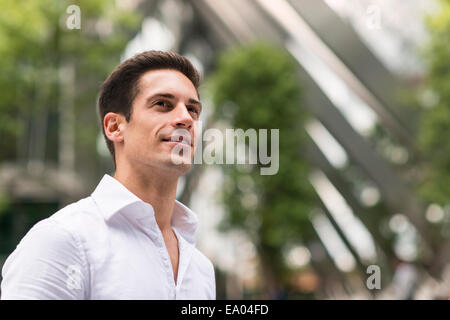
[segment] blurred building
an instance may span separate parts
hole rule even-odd
[[[205,0],[177,1],[173,0],[133,1],[120,0],[116,4],[145,12],[146,17],[141,28],[123,51],[123,60],[146,49],[174,50],[188,57],[205,76],[212,71],[217,54],[230,46],[265,40],[287,49],[298,62],[298,72],[304,84],[305,104],[314,117],[305,129],[312,140],[309,156],[317,169],[310,180],[323,204],[310,218],[317,232],[317,241],[305,245],[290,255],[299,267],[312,266],[292,280],[304,292],[316,292],[318,298],[373,298],[354,269],[363,270],[372,263],[382,264],[389,271],[388,280],[404,282],[395,270],[394,257],[414,264],[419,255],[419,247],[426,248],[420,260],[431,264],[442,253],[437,251],[431,238],[425,217],[426,208],[417,199],[408,183],[408,173],[402,165],[417,155],[414,145],[417,117],[404,97],[422,80],[423,67],[415,51],[427,37],[422,20],[423,13],[437,8],[433,1],[382,1],[334,0],[318,1],[296,0],[235,0],[221,1]],[[61,81],[66,89],[58,112],[29,120],[28,132],[20,143],[17,156],[0,166],[0,187],[12,200],[8,221],[1,220],[1,253],[5,257],[17,241],[32,224],[65,204],[87,195],[105,170],[111,169],[99,132],[99,164],[91,174],[80,174],[76,146],[71,124],[73,113],[70,68],[61,73]],[[224,211],[214,199],[222,178],[219,169],[194,167],[179,186],[178,199],[189,204],[199,215],[200,227],[198,238],[199,247],[217,265],[218,285],[218,298],[251,298],[258,285],[258,263],[255,250],[243,233],[222,234],[215,230]],[[386,233],[397,236],[395,248],[386,239]],[[420,278],[429,275],[419,268],[416,276],[412,271],[408,276]],[[63,128],[51,126],[59,118],[69,125]],[[421,287],[422,298],[432,298],[434,294]],[[440,275],[445,267],[445,263],[433,267]],[[383,215],[377,225],[372,222],[381,211]],[[415,297],[412,292],[401,292],[401,297]],[[415,21],[411,28],[404,25],[411,19]],[[378,129],[381,133],[381,139],[373,138]]]

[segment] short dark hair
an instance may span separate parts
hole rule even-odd
[[[169,69],[178,71],[185,75],[193,84],[196,89],[198,95],[198,90],[200,79],[199,73],[189,60],[177,53],[152,50],[138,54],[133,57],[126,60],[114,69],[101,86],[98,102],[98,109],[101,122],[102,131],[108,148],[112,156],[115,166],[115,154],[114,145],[112,141],[108,139],[105,133],[103,122],[105,115],[109,112],[113,112],[123,114],[128,122],[132,112],[132,104],[139,91],[139,81],[141,76],[148,71],[164,69]]]

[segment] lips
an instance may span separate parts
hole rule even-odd
[[[181,143],[192,147],[191,141],[191,137],[187,135],[174,135],[161,139],[165,142],[170,142]]]

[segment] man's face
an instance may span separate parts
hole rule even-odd
[[[197,140],[197,129],[201,106],[195,87],[187,77],[178,71],[165,69],[150,71],[142,75],[138,83],[139,91],[133,103],[130,121],[125,124],[125,129],[123,133],[123,156],[133,165],[142,165],[160,169],[166,169],[175,170],[181,175],[187,172],[192,162]]]

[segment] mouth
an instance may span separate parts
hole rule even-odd
[[[183,144],[188,146],[193,147],[192,143],[191,142],[191,138],[188,136],[179,135],[175,135],[165,138],[163,138],[162,141],[165,142],[173,144]]]

